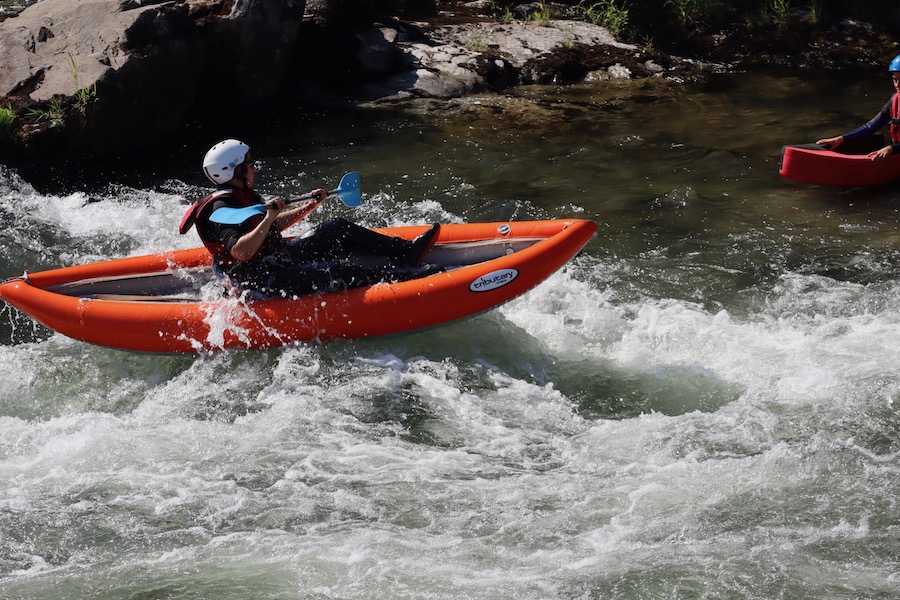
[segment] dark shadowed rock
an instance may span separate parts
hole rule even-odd
[[[523,84],[565,84],[591,79],[658,77],[676,80],[704,80],[722,65],[787,65],[793,68],[883,66],[900,47],[880,26],[900,20],[899,8],[878,12],[878,28],[866,20],[837,18],[827,23],[810,10],[794,10],[784,23],[769,19],[750,22],[723,3],[711,3],[708,23],[664,18],[665,0],[632,3],[628,21],[653,44],[646,47],[621,43],[604,28],[568,18],[588,17],[584,7],[550,2],[507,4],[526,20],[510,21],[501,4],[490,0],[451,2],[426,0],[40,0],[16,16],[0,21],[0,107],[15,111],[12,131],[0,131],[0,156],[7,162],[30,156],[113,154],[142,147],[151,150],[185,137],[185,126],[208,127],[232,135],[235,118],[282,101],[290,103],[374,100],[446,99]],[[675,55],[702,58],[696,61],[676,59]]]
[[[18,15],[0,23],[0,47],[4,48],[4,59],[0,71],[0,95],[19,114],[20,139],[36,152],[62,146],[111,152],[133,145],[136,138],[150,145],[177,134],[192,112],[206,109],[226,113],[234,106],[252,107],[261,105],[279,91],[291,63],[304,7],[303,1],[241,0],[232,1],[202,0],[176,1],[96,0],[75,3],[68,0],[41,0]]]
[[[578,21],[471,22],[437,26],[389,19],[374,27],[364,12],[349,9],[375,5],[357,0],[261,0],[41,0],[16,17],[0,22],[0,46],[5,50],[0,70],[0,106],[11,106],[17,114],[15,142],[0,142],[0,154],[48,156],[60,152],[115,155],[138,148],[152,149],[184,135],[184,125],[196,121],[229,135],[236,116],[267,106],[288,90],[330,99],[375,100],[413,98],[452,98],[486,90],[498,91],[521,83],[568,83],[602,75],[638,77],[675,75],[686,64],[646,53],[634,45],[621,43],[602,27]],[[434,12],[435,0],[397,0],[387,5],[411,14]]]

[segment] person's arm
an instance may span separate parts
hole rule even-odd
[[[224,240],[231,256],[237,260],[242,261],[250,260],[261,248],[273,225],[276,225],[280,214],[282,212],[284,204],[280,199],[276,199],[275,203],[267,209],[263,218],[250,230],[242,235],[229,247],[229,241]]]
[[[279,228],[283,231],[303,219],[327,199],[327,192],[323,189],[316,189],[311,192],[315,197],[290,209],[282,211],[278,219]]]
[[[848,133],[835,137],[820,139],[816,143],[827,147],[832,150],[836,149],[844,141],[862,137],[874,134],[890,121],[890,107],[891,103],[890,99],[884,106],[878,114],[865,124]]]

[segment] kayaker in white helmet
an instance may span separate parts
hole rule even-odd
[[[265,294],[283,296],[369,285],[379,281],[407,279],[418,274],[408,268],[420,266],[424,256],[433,244],[439,229],[436,223],[425,233],[412,241],[384,235],[343,219],[330,219],[317,226],[311,235],[287,241],[281,233],[306,216],[329,196],[323,188],[310,191],[311,199],[288,208],[280,197],[266,202],[254,188],[254,182],[259,166],[251,157],[249,145],[235,139],[228,139],[213,145],[203,159],[203,172],[216,186],[216,191],[193,204],[182,219],[181,234],[195,224],[201,239],[213,256],[216,267],[228,277],[230,284],[241,290],[251,290]],[[210,215],[221,207],[241,208],[264,204],[266,211],[238,224],[224,224],[210,220]],[[382,259],[361,264],[359,257]]]
[[[876,116],[867,123],[848,133],[840,136],[821,139],[815,143],[826,147],[831,150],[835,150],[845,142],[859,140],[874,135],[886,125],[890,125],[890,143],[867,154],[874,162],[880,162],[888,156],[900,151],[900,54],[890,62],[888,70],[890,74],[895,92]]]

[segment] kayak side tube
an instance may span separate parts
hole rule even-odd
[[[571,260],[598,231],[592,220],[562,220],[442,225],[433,253],[437,256],[455,246],[486,240],[531,240],[516,252],[512,243],[505,245],[507,254],[410,281],[377,284],[351,290],[281,299],[243,300],[224,296],[215,300],[181,301],[161,298],[141,301],[68,295],[59,291],[69,286],[82,287],[85,281],[129,280],[130,276],[145,280],[183,270],[209,271],[210,258],[203,248],[108,261],[30,274],[0,284],[0,297],[35,320],[67,336],[90,343],[122,349],[151,352],[200,352],[233,348],[266,348],[307,341],[365,338],[402,333],[431,327],[487,311],[532,289]],[[424,226],[379,230],[411,240],[428,228]]]

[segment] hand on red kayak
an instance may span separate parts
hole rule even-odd
[[[888,156],[892,154],[892,146],[889,145],[884,147],[877,151],[869,153],[868,156],[872,161],[878,163],[885,159]]]
[[[836,136],[838,137],[826,138],[816,141],[816,144],[820,145],[825,146],[830,150],[835,150],[844,140],[843,136]]]

